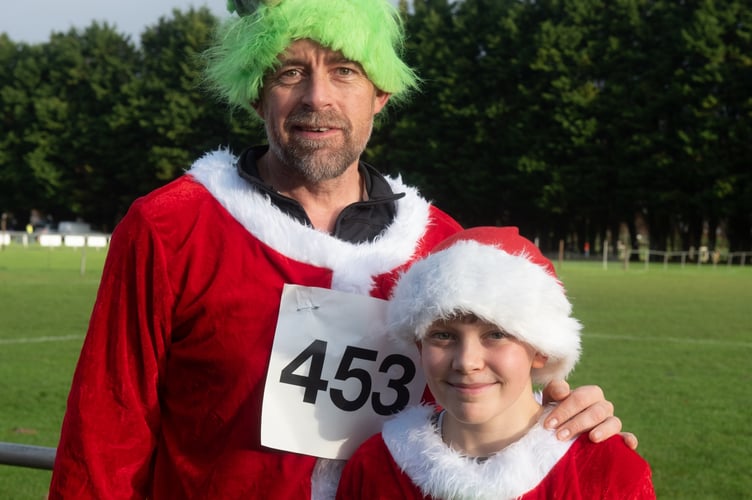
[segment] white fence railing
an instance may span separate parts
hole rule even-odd
[[[17,245],[28,247],[33,245],[47,248],[51,250],[58,247],[66,247],[76,249],[80,249],[81,258],[80,269],[80,274],[84,276],[86,267],[86,249],[91,248],[97,250],[106,249],[109,244],[111,234],[95,233],[84,234],[43,232],[41,233],[30,233],[18,231],[2,231],[0,234],[0,251],[6,246]]]
[[[75,234],[71,233],[51,233],[46,232],[38,233],[30,233],[19,231],[2,231],[0,234],[0,246],[21,245],[25,247],[31,245],[36,244],[40,246],[53,248],[58,247],[83,248],[107,248],[111,235],[107,234],[99,233]]]

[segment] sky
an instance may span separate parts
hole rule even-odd
[[[224,18],[228,16],[225,0],[0,0],[0,32],[6,33],[12,41],[32,44],[48,42],[51,32],[65,32],[74,27],[81,31],[90,25],[93,21],[106,22],[117,31],[130,36],[132,41],[137,43],[144,29],[157,23],[160,17],[170,17],[174,7],[186,12],[192,6],[196,9],[206,5],[216,17]]]

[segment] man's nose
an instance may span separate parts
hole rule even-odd
[[[335,90],[335,87],[327,72],[312,72],[306,83],[302,100],[307,107],[314,110],[322,109],[332,104]]]

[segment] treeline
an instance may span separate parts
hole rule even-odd
[[[225,106],[209,98],[201,89],[199,55],[206,47],[217,19],[207,8],[183,12],[175,10],[170,18],[163,18],[144,31],[137,43],[106,24],[94,23],[82,30],[73,29],[65,33],[53,33],[47,43],[31,45],[13,42],[4,35],[0,35],[0,154],[0,211],[10,211],[22,226],[26,224],[31,209],[37,209],[59,221],[81,218],[101,230],[110,231],[135,198],[181,175],[200,154],[224,146],[237,150],[247,143],[257,142],[262,135],[258,126],[250,131],[247,116],[231,116]]]
[[[514,224],[549,250],[563,238],[577,247],[607,239],[613,243],[625,224],[630,230],[632,244],[640,231],[653,248],[687,249],[704,243],[715,249],[717,234],[734,250],[752,249],[752,9],[745,1],[619,0],[516,1],[512,0],[419,0],[401,5],[409,35],[406,57],[424,79],[422,89],[407,106],[391,110],[376,129],[366,159],[387,172],[400,174],[465,224]],[[178,176],[200,153],[226,145],[236,152],[262,139],[262,131],[201,92],[197,55],[204,49],[216,19],[205,9],[191,10],[160,19],[134,42],[107,25],[93,24],[85,29],[53,34],[47,44],[25,45],[0,36],[0,211],[11,211],[23,225],[32,207],[62,218],[80,217],[105,230],[111,229],[135,197]]]

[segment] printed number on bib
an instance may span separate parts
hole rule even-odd
[[[387,386],[394,394],[383,394],[377,391],[372,392],[372,379],[368,369],[357,366],[377,364],[378,351],[347,345],[334,377],[335,381],[346,381],[350,379],[357,379],[360,389],[356,396],[349,400],[344,391],[337,387],[336,382],[326,380],[322,377],[328,343],[322,340],[314,340],[287,365],[281,370],[280,383],[304,387],[303,402],[315,405],[320,392],[328,392],[332,403],[338,408],[347,412],[357,411],[369,402],[374,412],[380,415],[391,415],[403,409],[409,403],[410,395],[407,385],[414,379],[416,372],[415,365],[409,357],[399,354],[388,354],[378,365],[378,372],[388,374],[393,366],[401,368],[399,377],[388,379]],[[300,374],[309,360],[308,370],[307,374]]]
[[[324,458],[346,460],[363,441],[381,429],[385,421],[395,413],[411,405],[420,404],[426,386],[423,374],[417,368],[421,360],[415,345],[400,345],[390,338],[385,321],[387,302],[373,297],[320,288],[286,284],[283,290],[264,388],[261,419],[261,444],[265,447]]]

